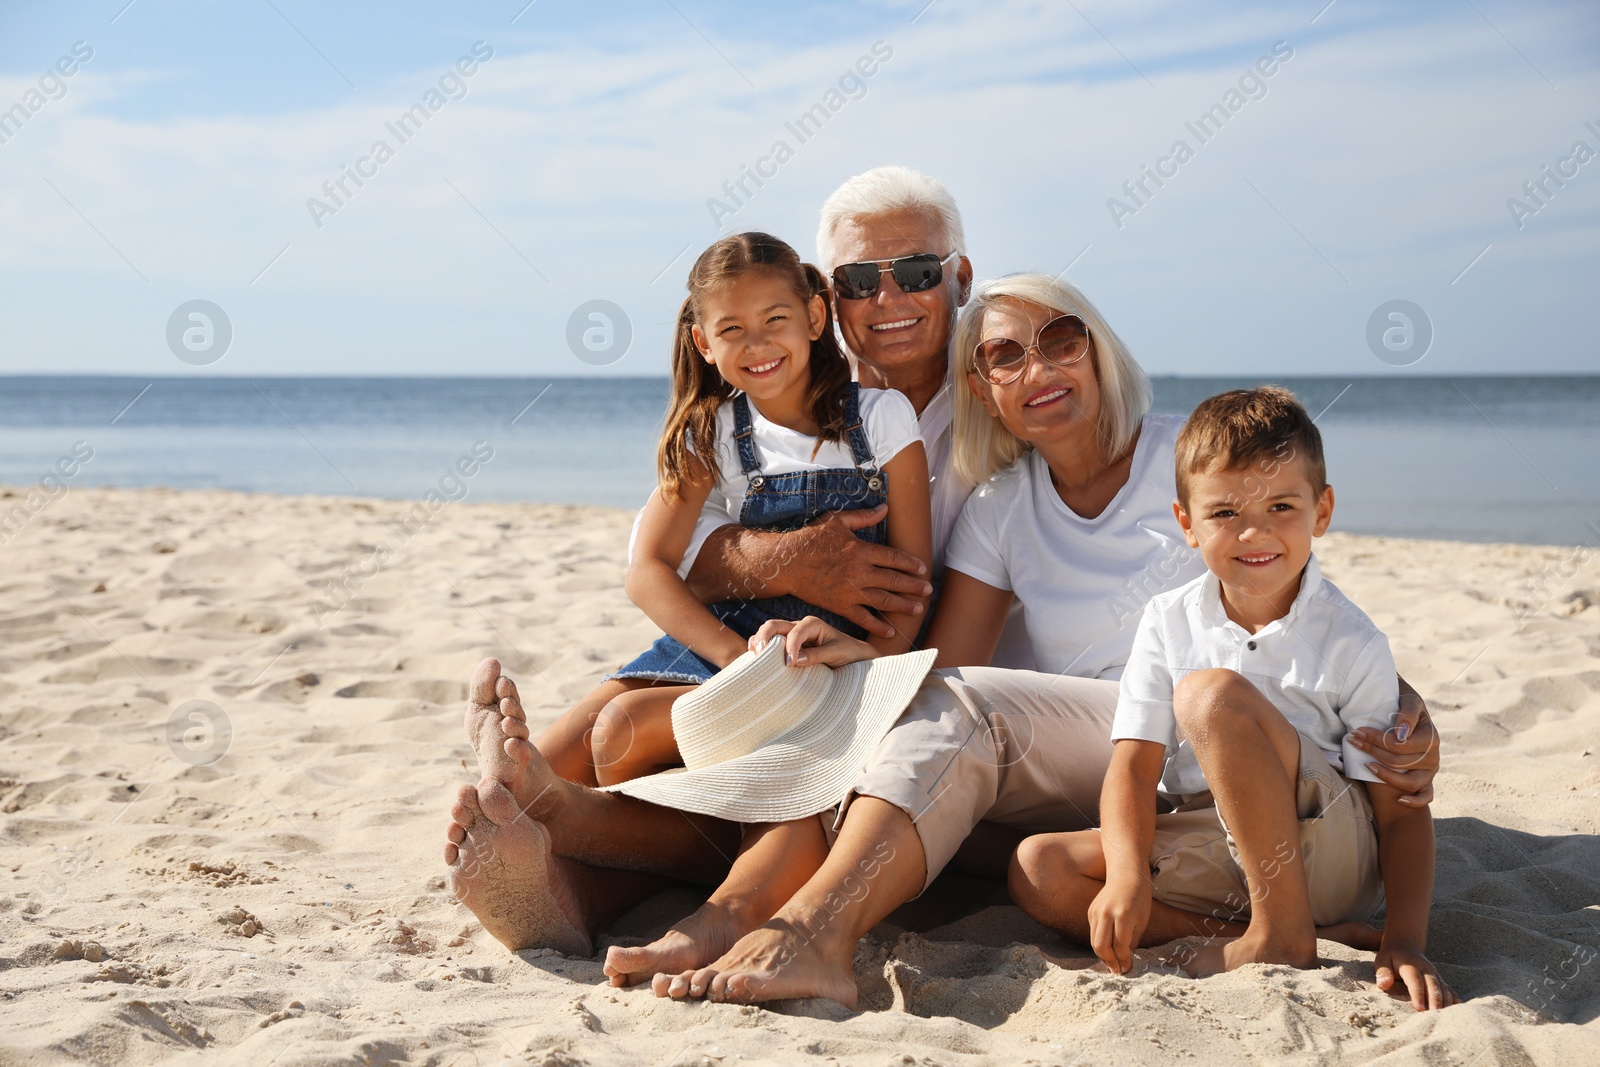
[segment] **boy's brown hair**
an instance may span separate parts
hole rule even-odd
[[[1326,486],[1326,472],[1321,437],[1315,424],[1291,392],[1275,386],[1235,390],[1213,396],[1199,404],[1182,428],[1176,444],[1176,486],[1179,503],[1187,509],[1190,476],[1215,470],[1237,470],[1259,462],[1267,474],[1275,471],[1279,465],[1298,459],[1316,494],[1320,495]]]

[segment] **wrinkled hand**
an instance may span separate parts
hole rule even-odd
[[[897,635],[894,627],[869,608],[885,614],[922,615],[925,605],[909,598],[931,596],[932,589],[925,564],[912,554],[859,539],[854,532],[880,522],[887,513],[886,505],[875,509],[829,512],[793,535],[785,558],[774,562],[785,571],[784,585],[809,602],[852,621],[871,634],[887,638]]]
[[[1133,968],[1133,952],[1148,925],[1151,911],[1152,897],[1147,885],[1137,885],[1128,890],[1110,882],[1097,895],[1088,910],[1091,946],[1096,955],[1113,973],[1125,974]]]
[[[848,636],[814,616],[807,616],[800,621],[772,620],[766,621],[749,642],[750,651],[759,652],[771,640],[782,640],[785,645],[785,663],[791,666],[806,666],[823,664],[834,667],[877,657],[879,653],[872,645]]]
[[[1355,747],[1375,757],[1367,766],[1382,781],[1401,792],[1397,802],[1412,807],[1426,807],[1434,797],[1433,780],[1440,766],[1439,737],[1422,698],[1406,688],[1401,694],[1399,708],[1394,725],[1382,732],[1366,727],[1350,732],[1349,739]]]
[[[1442,978],[1434,966],[1419,950],[1412,946],[1384,946],[1376,954],[1376,976],[1378,989],[1400,997],[1400,991],[1395,988],[1398,983],[1408,995],[1414,1009],[1418,1011],[1437,1010],[1460,1002],[1460,998]]]

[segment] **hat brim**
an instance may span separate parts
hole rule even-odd
[[[744,823],[791,821],[825,811],[840,803],[856,780],[869,757],[911,701],[932,666],[937,651],[932,649],[854,663],[836,668],[817,666],[784,670],[833,670],[833,683],[846,700],[829,702],[824,714],[814,714],[752,752],[707,767],[671,770],[605,788],[654,804]],[[717,685],[722,674],[705,684]]]

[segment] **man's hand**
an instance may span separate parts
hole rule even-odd
[[[895,636],[895,628],[871,610],[906,615],[922,615],[924,605],[908,598],[932,595],[926,566],[912,554],[859,539],[854,533],[884,519],[887,507],[829,513],[797,531],[779,533],[729,526],[711,536],[697,558],[690,576],[691,588],[705,601],[793,595],[850,620],[871,634],[886,638]]]
[[[1368,727],[1350,732],[1349,739],[1354,746],[1376,758],[1366,765],[1379,779],[1402,793],[1397,802],[1410,807],[1426,807],[1434,797],[1433,780],[1440,766],[1439,737],[1420,695],[1402,681],[1398,714],[1392,727],[1383,733]]]
[[[1148,925],[1153,897],[1147,882],[1125,887],[1109,882],[1096,896],[1088,910],[1091,946],[1096,955],[1113,973],[1126,974],[1133,968],[1133,953]]]
[[[879,653],[872,645],[848,636],[814,616],[807,616],[799,621],[767,620],[749,641],[749,650],[759,652],[771,639],[785,642],[785,663],[794,667],[821,664],[834,667],[879,657]]]

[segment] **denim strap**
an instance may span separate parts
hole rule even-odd
[[[742,471],[748,478],[760,468],[753,441],[753,424],[748,395],[740,391],[734,398],[734,435],[738,450]]]
[[[848,388],[846,403],[847,438],[856,466],[875,473],[878,469],[864,426],[860,410],[860,388],[858,383],[850,382]]]

